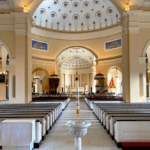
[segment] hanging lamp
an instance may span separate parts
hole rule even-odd
[[[113,78],[119,78],[117,66],[116,68],[116,76]]]

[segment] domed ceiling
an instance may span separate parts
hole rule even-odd
[[[120,15],[118,11],[114,5],[109,1],[111,0],[44,0],[39,7],[38,7],[33,16],[34,22],[37,25],[47,28],[64,31],[85,31],[97,29],[106,27],[111,26],[117,24],[120,20]]]
[[[80,68],[91,67],[95,61],[96,59],[96,57],[88,50],[84,48],[76,47],[77,48],[72,47],[74,48],[70,48],[62,52],[57,58],[57,65],[59,65],[66,68]]]
[[[91,67],[92,65],[92,63],[91,63],[85,59],[81,57],[75,57],[68,59],[68,60],[63,63],[62,62],[62,67],[69,68],[80,68]]]

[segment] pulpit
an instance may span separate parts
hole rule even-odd
[[[58,75],[54,74],[52,74],[49,79],[49,94],[57,94],[57,87],[58,89],[60,79],[59,79]]]

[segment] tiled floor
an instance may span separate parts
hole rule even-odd
[[[74,150],[74,137],[69,134],[69,132],[68,127],[64,124],[69,120],[77,119],[76,118],[75,110],[76,106],[75,101],[71,101],[67,108],[66,109],[62,114],[55,125],[54,126],[50,133],[47,136],[45,140],[39,149],[41,150]],[[80,115],[80,119],[89,120],[92,124],[92,125],[89,129],[87,135],[86,134],[83,138],[82,136],[82,145],[83,149],[81,150],[121,150],[116,147],[114,143],[98,121],[92,112],[93,111],[90,111],[86,104],[82,101],[83,102],[80,102],[80,109],[81,114]],[[33,150],[38,150],[37,148]]]

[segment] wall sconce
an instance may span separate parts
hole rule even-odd
[[[125,6],[125,10],[128,11],[129,11],[129,4],[128,2]]]
[[[24,4],[23,9],[24,7],[24,12],[28,12],[29,8],[28,6]]]

